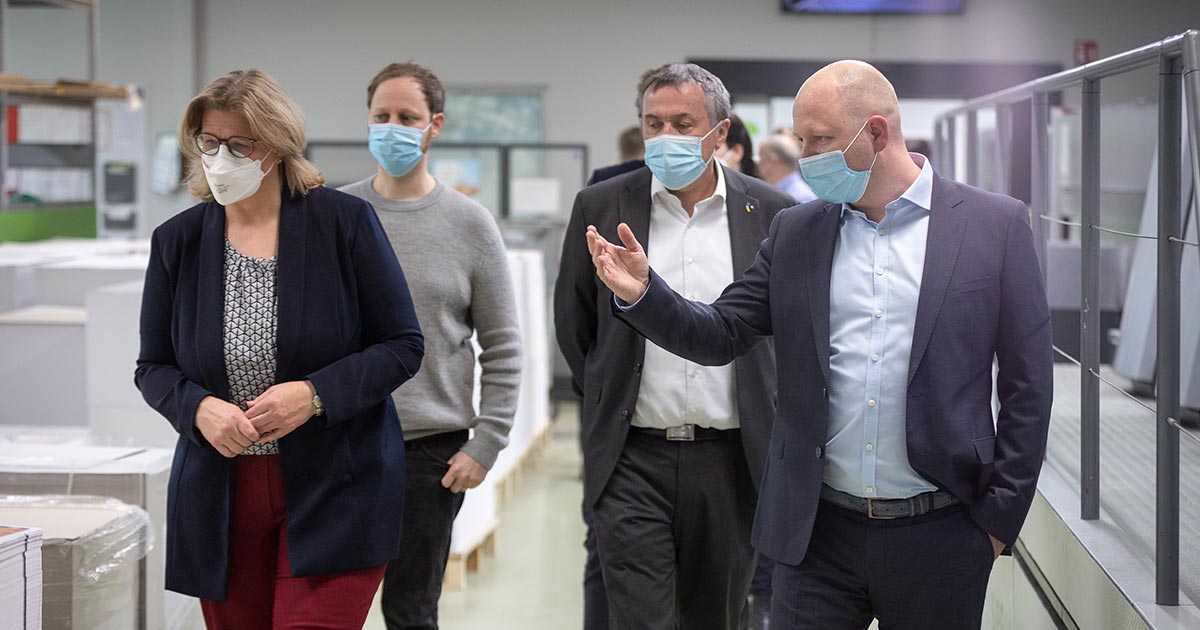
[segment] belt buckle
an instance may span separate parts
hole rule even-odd
[[[695,441],[695,424],[685,424],[679,426],[667,427],[665,431],[667,441]]]
[[[873,502],[873,498],[866,498],[867,504],[867,515],[869,519],[875,519],[881,517],[876,517],[874,513]]]

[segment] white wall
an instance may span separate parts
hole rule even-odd
[[[448,85],[540,85],[545,91],[547,141],[588,143],[593,167],[616,160],[615,135],[620,128],[636,122],[633,102],[637,77],[648,67],[691,57],[822,60],[851,57],[883,61],[1055,62],[1070,68],[1073,39],[1096,39],[1102,55],[1114,54],[1200,25],[1200,2],[1088,0],[968,0],[961,16],[838,16],[781,14],[777,0],[456,0],[452,1],[368,0],[103,0],[101,79],[145,83],[151,92],[151,138],[157,131],[173,129],[192,92],[191,13],[194,1],[204,7],[203,81],[235,68],[259,67],[278,78],[307,115],[310,139],[353,139],[365,136],[365,87],[371,76],[387,62],[412,59],[433,68]],[[48,50],[42,38],[48,19],[27,25],[21,40],[10,28],[9,68],[21,57],[42,68],[54,68],[67,50]],[[1152,97],[1154,79],[1152,71],[1140,79],[1122,81],[1105,99],[1130,100],[1140,93]]]

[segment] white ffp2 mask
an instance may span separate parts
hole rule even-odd
[[[261,182],[274,166],[265,172],[261,170],[262,159],[254,160],[234,156],[224,144],[221,144],[216,155],[201,155],[203,169],[211,191],[216,202],[223,206],[227,206],[250,197],[260,188]]]

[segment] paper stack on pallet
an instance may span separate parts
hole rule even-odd
[[[137,596],[142,575],[139,562],[153,543],[150,520],[145,511],[113,499],[102,497],[49,495],[35,496],[11,496],[0,496],[0,522],[39,528],[43,533],[41,550],[42,592],[41,628],[48,630],[125,630],[137,627],[138,617]]]
[[[42,531],[34,527],[15,527],[0,525],[0,630],[41,630],[42,588],[42,563],[41,559]]]

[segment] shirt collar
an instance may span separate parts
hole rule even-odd
[[[931,167],[928,158],[918,153],[908,153],[912,160],[921,167],[919,175],[898,199],[888,204],[887,208],[891,210],[906,206],[915,206],[927,212],[931,210],[933,184]],[[849,213],[856,212],[849,203],[843,203],[842,208],[843,216]]]
[[[726,199],[726,182],[724,174],[724,168],[720,161],[713,157],[708,168],[712,168],[714,162],[717,166],[717,180],[715,189],[711,197],[700,202],[697,205],[708,201],[712,199],[719,199],[723,206]],[[657,177],[652,175],[651,188],[651,200],[659,199],[662,194],[675,200],[679,204],[678,198],[673,195]]]

